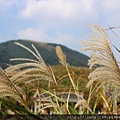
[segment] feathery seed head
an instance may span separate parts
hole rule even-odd
[[[60,62],[62,65],[66,65],[66,57],[62,50],[60,46],[57,46],[56,49],[56,53],[60,61]]]
[[[95,25],[97,24],[90,26],[89,26],[93,31],[95,34],[90,35],[89,39],[87,40],[82,41],[81,43],[84,47],[83,50],[91,50],[92,52],[90,59],[88,62],[88,64],[90,67],[91,68],[96,67],[94,66],[98,67],[97,69],[92,72],[89,76],[90,81],[88,82],[87,87],[88,87],[95,81],[99,81],[97,80],[104,79],[106,81],[110,81],[111,79],[115,82],[120,82],[119,79],[120,81],[120,70],[116,60],[113,53],[111,49],[111,45],[112,45],[110,40],[109,37],[104,29],[99,25]]]

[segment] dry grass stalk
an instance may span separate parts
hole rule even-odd
[[[37,60],[30,59],[26,58],[15,58],[10,60],[14,61],[18,60],[19,61],[23,61],[24,63],[17,64],[9,67],[6,70],[5,68],[5,72],[8,76],[9,74],[9,79],[11,82],[20,93],[18,96],[16,96],[18,102],[19,100],[22,105],[22,100],[26,101],[26,97],[27,95],[22,91],[22,88],[24,89],[25,89],[27,94],[34,91],[35,92],[37,87],[38,89],[39,87],[39,83],[40,85],[39,81],[41,80],[45,80],[49,82],[55,82],[57,85],[55,77],[53,73],[52,68],[51,68],[45,64],[45,63],[41,56],[33,44],[32,47],[35,50],[33,51],[25,46],[19,43],[15,42],[15,44],[23,48],[31,53]],[[10,95],[9,93],[9,95],[6,93],[7,96],[13,96],[14,94],[14,98],[15,97],[14,93],[13,95],[10,89],[9,90]],[[23,99],[21,100],[20,94],[22,93],[23,92],[22,97]],[[21,86],[23,86],[21,87],[23,88],[18,87]],[[32,98],[28,98],[31,99],[32,101]],[[14,73],[16,74],[13,74]]]
[[[23,90],[20,89],[19,86],[17,86],[11,82],[11,81],[2,69],[0,67],[0,98],[10,97],[14,99],[15,101],[20,103],[22,105],[26,107],[27,107],[26,105],[26,101],[25,103],[26,100],[26,97]],[[22,94],[23,98],[21,96]]]
[[[62,50],[60,46],[56,46],[56,53],[59,59],[59,62],[63,65],[64,65],[66,69],[70,80],[76,94],[77,94],[77,88],[72,78],[67,66],[66,61],[66,57]]]
[[[6,69],[5,70],[6,73],[10,75],[11,73],[12,75],[12,73],[17,71],[17,73],[11,76],[10,79],[14,84],[18,84],[20,83],[27,84],[36,80],[36,81],[43,80],[47,80],[53,82],[53,77],[52,79],[53,74],[49,68],[45,63],[41,56],[33,44],[32,45],[33,48],[35,52],[32,51],[32,50],[25,46],[19,43],[15,42],[15,44],[25,49],[31,53],[37,60],[30,59],[26,58],[15,58],[10,60],[14,61],[18,60],[20,61],[24,61],[24,63],[19,64],[11,66]]]
[[[107,34],[103,28],[98,25],[94,25],[89,27],[97,34],[90,35],[90,36],[89,40],[82,41],[82,43],[80,44],[84,45],[83,51],[84,50],[92,50],[93,52],[90,59],[88,64],[90,67],[91,68],[95,66],[100,66],[97,69],[92,72],[89,76],[90,81],[88,82],[87,87],[89,87],[93,82],[104,78],[105,81],[109,81],[113,80],[119,83],[120,83],[120,70],[116,60],[113,53],[111,49],[111,45],[112,45],[110,40]]]
[[[90,79],[86,87],[90,87],[95,81],[100,81],[102,79],[104,83],[101,87],[105,87],[105,90],[107,85],[109,88],[109,85],[112,86],[113,91],[114,89],[115,91],[116,87],[119,87],[120,81],[120,69],[118,65],[116,60],[112,51],[112,44],[109,38],[109,37],[106,32],[101,26],[97,25],[93,25],[89,27],[94,31],[95,34],[90,35],[89,39],[87,40],[82,41],[82,43],[80,43],[84,46],[83,50],[91,50],[92,52],[90,59],[88,63],[88,64],[90,67],[91,68],[96,67],[96,68],[93,72],[89,74],[89,79]],[[109,92],[111,91],[106,91]]]

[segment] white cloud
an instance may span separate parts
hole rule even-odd
[[[104,22],[104,24],[110,24],[119,23],[120,19],[119,14],[120,9],[119,4],[120,6],[120,0],[103,0],[99,1],[93,0],[23,0],[21,3],[21,0],[11,0],[13,1],[7,0],[0,0],[0,7],[1,11],[6,10],[16,5],[19,11],[18,13],[19,19],[23,18],[23,20],[27,18],[32,20],[37,21],[37,24],[41,22],[42,22],[42,24],[56,23],[63,24],[83,24],[100,23]]]
[[[115,23],[119,24],[120,19],[119,14],[120,9],[119,4],[120,6],[120,0],[103,0],[99,1],[93,0],[38,0],[40,1],[34,0],[26,0],[26,3],[23,8],[20,12],[19,17],[26,19],[26,18],[34,20],[37,24],[41,24],[47,26],[48,24],[55,25],[63,25],[86,24],[98,23],[102,25],[115,24]]]
[[[57,33],[56,36],[52,37],[48,35],[44,32],[43,32],[38,29],[29,28],[21,30],[18,32],[18,34],[19,39],[21,39],[33,40],[41,42],[55,43],[62,44],[68,46],[69,48],[73,48],[74,49],[79,50],[78,46],[80,46],[76,43],[80,40],[77,39],[76,41],[76,38],[73,36],[67,33],[62,33],[64,34],[60,33]],[[76,48],[74,47],[77,46]]]
[[[77,19],[82,20],[89,19],[90,15],[91,16],[93,17],[97,15],[96,12],[92,6],[95,0],[44,0],[38,1],[32,0],[28,0],[26,3],[26,4],[25,8],[21,11],[20,16],[24,18],[29,18],[39,20],[44,19],[46,22],[46,18],[48,21],[51,20],[55,21],[66,20],[68,22],[74,19],[74,20]]]
[[[18,37],[21,39],[35,40],[38,41],[48,42],[51,41],[52,38],[46,34],[42,31],[38,30],[40,29],[27,28],[27,29],[20,30],[18,33]]]
[[[110,24],[119,23],[120,19],[119,14],[120,9],[119,4],[120,6],[120,0],[99,0],[101,1],[93,0],[22,0],[22,3],[21,0],[0,0],[0,11],[8,10],[14,6],[18,6],[17,7],[19,11],[18,13],[19,19],[24,18],[33,19],[31,20],[37,21],[38,24],[41,20],[42,21],[44,25],[46,21],[49,23],[60,22],[58,23],[64,22],[66,22],[61,24],[68,24],[66,23],[73,24],[71,23],[81,24],[79,23],[84,24],[88,23],[88,24],[93,22],[100,23],[104,22],[105,24],[109,23]],[[102,16],[102,21],[101,18],[101,14]]]

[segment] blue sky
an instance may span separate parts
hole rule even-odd
[[[108,28],[108,25],[113,26],[120,26],[120,0],[0,0],[0,43],[3,42],[10,40],[17,39],[22,39],[33,40],[41,42],[57,43],[65,45],[70,48],[81,52],[79,42],[84,39],[87,39],[89,35],[91,32],[87,26],[95,23],[100,24],[104,29]],[[120,48],[120,38],[117,38],[110,30],[108,31],[107,31],[113,44],[118,48]],[[120,35],[120,29],[114,29],[114,32],[116,32],[116,34]],[[119,54],[114,50],[113,50],[118,60],[120,60]],[[83,54],[85,54],[90,55],[87,52]]]

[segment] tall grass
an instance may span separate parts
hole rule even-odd
[[[112,51],[112,44],[106,32],[101,26],[97,25],[93,25],[89,27],[94,31],[94,34],[90,35],[89,39],[87,40],[82,41],[83,49],[84,50],[91,50],[92,52],[91,57],[88,63],[88,64],[92,69],[94,66],[95,70],[91,73],[88,76],[90,80],[86,86],[87,87],[89,87],[93,85],[97,88],[95,90],[93,86],[93,88],[91,96],[91,98],[93,93],[95,92],[99,94],[103,101],[103,110],[100,112],[107,113],[112,113],[116,114],[117,112],[117,104],[119,92],[120,78],[120,71],[119,66],[114,55]]]
[[[25,46],[19,43],[15,42],[15,44],[30,52],[34,57],[36,59],[22,58],[12,58],[11,61],[24,61],[20,64],[13,65],[4,70],[0,69],[0,90],[1,106],[4,105],[1,108],[2,114],[9,109],[15,113],[13,114],[28,114],[33,116],[41,114],[43,110],[49,109],[51,111],[55,114],[97,114],[99,111],[99,114],[117,114],[117,103],[119,99],[119,89],[120,71],[119,66],[115,58],[111,48],[112,44],[105,30],[101,26],[97,25],[93,25],[89,27],[93,30],[94,34],[90,35],[89,39],[82,41],[81,45],[83,45],[83,50],[91,50],[92,52],[90,59],[88,63],[92,72],[88,75],[89,80],[86,86],[89,91],[86,96],[86,91],[80,91],[79,85],[82,84],[79,80],[74,78],[72,73],[67,65],[66,56],[60,47],[61,46],[56,46],[56,53],[59,59],[59,62],[63,65],[65,70],[66,70],[66,74],[58,78],[54,73],[55,72],[50,65],[46,65],[40,54],[33,44],[32,46],[32,50]],[[66,76],[69,81],[71,87],[67,87],[67,98],[65,95],[66,92],[64,90],[60,90],[59,82],[66,78]],[[72,106],[70,102],[70,97],[72,93],[77,97],[76,99],[77,101]],[[13,104],[13,109],[10,107],[6,107],[10,105],[9,103]],[[43,81],[47,86],[47,87],[42,86]],[[35,117],[38,119],[40,118]],[[34,106],[34,110],[33,107],[31,107]],[[61,72],[63,71],[58,71]],[[8,105],[7,103],[8,100]]]

